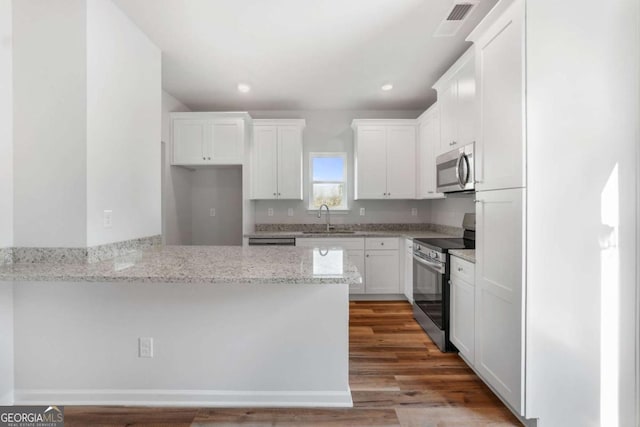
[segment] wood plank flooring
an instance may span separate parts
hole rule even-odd
[[[518,421],[456,354],[442,354],[412,317],[411,306],[404,302],[350,302],[350,379],[354,408],[344,409],[190,409],[119,407],[65,407],[66,427],[85,426],[118,427],[131,426],[186,426],[203,427],[216,426],[398,426],[417,427],[507,426],[520,425]]]

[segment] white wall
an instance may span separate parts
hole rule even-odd
[[[14,245],[41,247],[80,247],[86,245],[86,66],[86,18],[83,0],[22,0],[13,2],[13,68],[14,118]]]
[[[241,213],[243,205],[242,180],[242,167],[217,167],[197,170],[193,172],[191,192],[192,220],[192,245],[242,245],[242,238],[243,234]],[[210,216],[211,208],[215,209],[215,216]]]
[[[232,285],[96,283],[90,285],[79,283],[21,283],[14,291],[16,404],[50,401],[64,404],[93,402],[99,404],[165,404],[200,406],[241,406],[302,404],[307,406],[344,404],[350,401],[348,389],[348,285],[336,285],[236,284]],[[152,337],[154,341],[154,358],[138,358],[138,337]]]
[[[162,91],[162,139],[164,147],[162,197],[163,195],[163,240],[165,244],[174,245],[180,245],[191,244],[191,229],[192,225],[191,200],[192,172],[184,167],[171,167],[171,134],[169,113],[189,111],[191,110],[167,92]]]
[[[126,15],[109,0],[92,0],[87,2],[87,235],[87,245],[90,246],[161,234],[161,52],[132,22]],[[113,228],[103,228],[103,210],[113,210]]]
[[[634,320],[637,253],[636,242],[636,188],[639,104],[639,49],[640,10],[638,0],[614,0],[607,2],[566,1],[527,1],[528,223],[527,300],[527,415],[540,418],[539,427],[572,425],[635,426],[634,367],[635,342],[638,338]],[[565,19],[577,12],[580,19]]]
[[[451,195],[447,198],[428,201],[428,206],[426,222],[436,224],[458,227],[462,227],[463,218],[465,213],[475,213],[474,194],[463,194],[459,195]]]
[[[0,0],[0,248],[13,246],[13,124],[12,73],[12,15],[11,0]]]
[[[0,405],[13,405],[14,375],[14,333],[13,310],[13,283],[0,282],[0,380]]]
[[[332,223],[383,223],[406,222],[423,222],[426,218],[429,202],[421,201],[354,201],[353,143],[352,120],[358,118],[416,118],[423,111],[319,111],[250,111],[249,113],[254,119],[273,118],[299,118],[306,119],[306,127],[304,131],[304,201],[255,201],[255,223],[311,223],[322,221],[307,212],[308,202],[308,166],[309,152],[320,151],[340,151],[348,153],[348,177],[350,185],[348,191],[350,214],[331,215]],[[418,208],[418,217],[412,217],[410,210],[414,207]],[[364,207],[367,213],[364,217],[359,215],[359,207]],[[274,208],[274,217],[267,216],[268,208]],[[293,208],[295,214],[291,217],[287,216],[288,208]]]

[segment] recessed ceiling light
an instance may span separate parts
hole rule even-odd
[[[239,83],[237,86],[237,90],[242,93],[246,93],[250,91],[251,89],[250,85],[242,83]]]
[[[381,89],[384,91],[389,91],[393,89],[393,85],[391,84],[385,84],[381,86]]]

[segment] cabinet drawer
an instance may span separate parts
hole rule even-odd
[[[303,247],[335,248],[341,248],[347,250],[364,250],[364,238],[342,238],[296,238],[296,246]]]
[[[365,248],[368,250],[391,250],[399,248],[399,238],[365,238]]]
[[[451,265],[450,276],[453,278],[458,278],[468,283],[469,284],[474,285],[475,279],[475,265],[468,261],[462,259],[455,256],[451,256]]]

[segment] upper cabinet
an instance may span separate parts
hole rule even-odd
[[[517,1],[506,8],[495,21],[483,21],[470,35],[468,40],[473,41],[476,52],[475,64],[478,83],[478,97],[477,114],[479,118],[477,146],[475,162],[476,190],[480,191],[507,188],[523,187],[525,182],[524,106],[524,15],[522,3]]]
[[[444,198],[443,194],[436,191],[437,184],[436,179],[436,158],[440,151],[440,123],[439,102],[433,105],[417,119],[418,125],[418,141],[417,148],[418,158],[417,181],[417,198],[422,199]]]
[[[201,165],[240,165],[244,163],[245,143],[245,129],[249,116],[244,114],[238,115],[233,115],[221,113],[173,113],[171,116],[173,156],[172,165],[194,166]]]
[[[305,120],[253,120],[253,134],[251,164],[251,199],[288,199],[303,200],[303,131],[305,124]]]
[[[477,113],[476,108],[476,78],[475,73],[474,50],[472,45],[436,83],[433,87],[438,92],[438,100],[440,120],[440,141],[438,155],[465,145],[476,142]]]
[[[416,120],[354,120],[352,124],[355,135],[355,199],[416,199]]]

